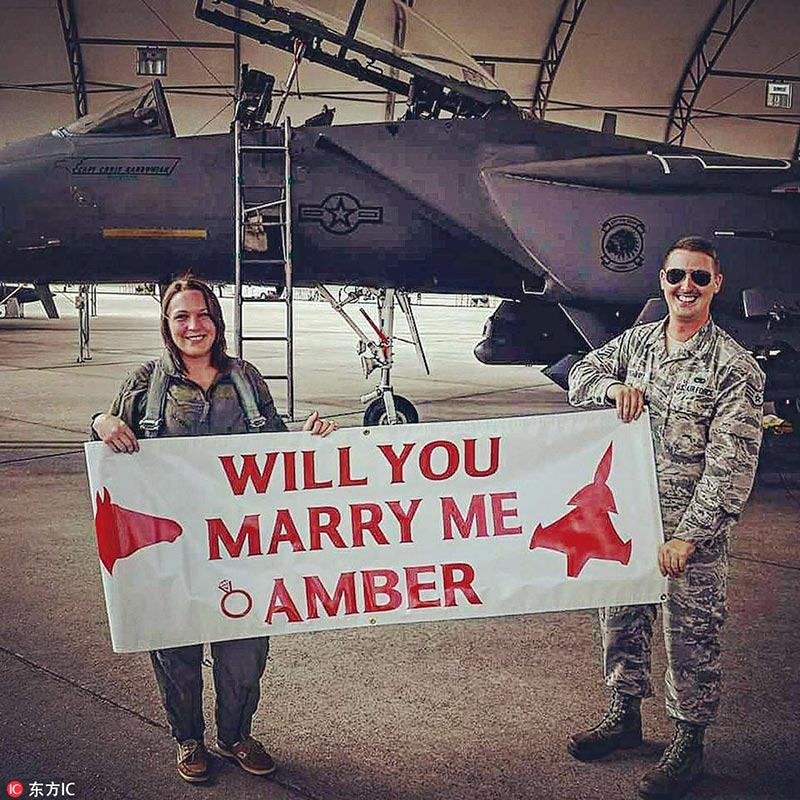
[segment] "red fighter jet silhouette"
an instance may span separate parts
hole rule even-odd
[[[619,562],[626,566],[630,561],[632,541],[622,542],[609,516],[609,512],[617,513],[614,497],[607,483],[612,463],[612,444],[610,444],[596,469],[593,482],[583,487],[566,504],[577,507],[546,528],[539,524],[532,535],[529,549],[544,548],[566,553],[567,559],[567,577],[578,577],[584,566],[591,558]]]
[[[182,534],[182,528],[178,523],[172,520],[126,509],[111,502],[110,492],[104,487],[102,499],[99,491],[96,496],[97,506],[94,520],[100,560],[111,575],[116,561],[127,557],[145,547],[161,542],[173,542]]]

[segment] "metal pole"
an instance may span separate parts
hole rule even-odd
[[[91,359],[90,342],[90,309],[89,286],[85,284],[81,284],[75,299],[75,304],[78,314],[79,352],[77,362],[82,363]]]
[[[293,64],[288,77],[286,89],[281,99],[280,103],[273,120],[273,126],[277,126],[284,109],[286,103],[299,69],[299,65],[305,52],[306,46],[302,41],[295,51]]]
[[[293,250],[291,188],[292,183],[290,149],[291,127],[291,120],[287,117],[284,122],[284,131],[285,203],[284,207],[285,223],[285,239],[284,246],[286,290],[287,372],[287,414],[292,422],[295,418],[294,407],[293,302]]]
[[[239,99],[241,87],[240,84],[241,62],[241,37],[238,32],[234,32],[233,39],[233,68],[234,72],[233,79],[233,83],[235,87],[235,96]],[[237,19],[241,19],[241,9],[237,6],[235,10],[235,15]]]
[[[242,358],[242,314],[241,293],[242,289],[241,274],[242,242],[242,217],[243,213],[242,200],[243,179],[242,174],[242,161],[240,145],[241,141],[241,121],[235,120],[234,125],[235,177],[235,259],[234,290],[234,353],[237,358]]]

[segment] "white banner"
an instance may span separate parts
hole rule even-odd
[[[610,410],[523,418],[343,429],[324,439],[303,432],[144,440],[137,455],[117,455],[100,442],[85,445],[101,570],[114,651],[125,652],[253,636],[372,625],[659,602],[667,586],[656,565],[662,532],[648,417],[626,425]]]

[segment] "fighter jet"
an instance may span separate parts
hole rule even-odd
[[[714,306],[714,317],[760,358],[768,376],[767,398],[777,401],[786,415],[800,416],[800,161],[724,155],[529,119],[474,61],[451,46],[446,56],[420,55],[358,35],[365,0],[357,0],[351,18],[338,24],[286,6],[237,0],[197,1],[196,16],[220,27],[303,56],[407,98],[407,111],[403,119],[382,123],[319,126],[319,119],[289,130],[256,124],[241,133],[243,145],[263,148],[244,161],[244,178],[261,208],[270,209],[283,184],[286,145],[291,162],[291,246],[295,285],[355,285],[391,292],[484,293],[504,299],[487,322],[474,354],[485,364],[547,364],[546,374],[562,385],[574,359],[634,323],[665,313],[658,299],[658,272],[666,247],[680,235],[697,234],[712,240],[720,252],[726,283]],[[213,281],[232,281],[235,240],[234,134],[176,137],[163,89],[158,80],[122,98],[110,109],[0,151],[0,282],[163,282],[188,269]],[[244,282],[282,285],[285,248],[268,227],[264,252],[241,262]],[[371,349],[378,360],[386,342]]]

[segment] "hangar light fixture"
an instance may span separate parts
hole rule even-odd
[[[137,47],[135,69],[137,75],[148,76],[167,76],[167,49],[163,47]]]
[[[771,108],[790,109],[792,106],[792,84],[785,82],[766,81],[766,94],[765,101],[766,107]]]

